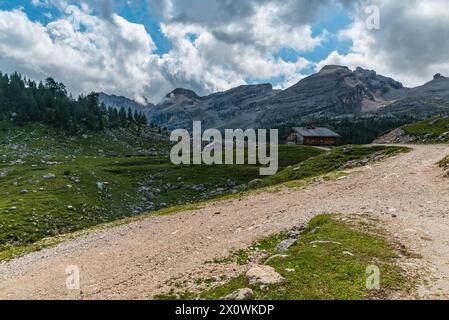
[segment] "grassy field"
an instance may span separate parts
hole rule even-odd
[[[359,146],[343,146],[334,149],[330,152],[324,153],[293,166],[288,167],[275,175],[267,178],[259,182],[258,187],[268,186],[285,182],[299,180],[317,176],[341,169],[345,166],[352,163],[354,167],[395,155],[402,152],[406,152],[408,148],[398,147],[372,146],[373,147]]]
[[[91,133],[74,137],[65,135],[40,125],[5,130],[0,129],[0,186],[2,193],[0,200],[0,256],[11,256],[8,252],[50,237],[63,235],[124,218],[143,215],[166,208],[195,203],[219,197],[246,192],[250,181],[260,178],[258,165],[173,166],[167,155],[170,149],[168,139],[153,131],[138,132],[131,130],[108,131],[103,133]],[[262,180],[257,187],[262,187],[289,181],[312,177],[338,170],[348,161],[363,160],[368,161],[373,156],[391,155],[404,150],[393,147],[362,147],[338,148],[328,153],[312,147],[280,145],[279,149],[280,171],[277,175]]]
[[[449,117],[445,117],[441,118],[436,118],[407,125],[403,126],[405,133],[411,136],[416,137],[422,142],[429,143],[445,143],[449,142]]]
[[[0,186],[2,193],[0,200],[0,251],[13,247],[30,244],[45,238],[73,232],[104,223],[161,209],[205,200],[220,196],[244,191],[248,182],[259,177],[259,166],[175,166],[171,164],[168,157],[169,145],[167,141],[163,142],[150,131],[143,136],[134,132],[123,130],[112,132],[91,134],[78,137],[66,137],[50,129],[37,125],[10,131],[0,131]],[[323,152],[310,147],[293,147],[281,146],[279,152],[282,166],[298,163]]]
[[[158,297],[162,299],[194,299],[217,300],[222,299],[237,289],[246,288],[252,289],[254,293],[253,300],[310,300],[321,299],[356,300],[374,298],[383,298],[392,292],[403,292],[412,288],[413,282],[405,276],[402,270],[395,264],[395,260],[398,256],[398,249],[387,241],[377,228],[374,221],[365,219],[355,218],[350,221],[341,221],[337,215],[320,215],[312,220],[300,237],[297,244],[293,246],[286,252],[287,256],[268,259],[266,258],[262,262],[272,267],[285,278],[285,282],[281,284],[268,286],[250,285],[243,274],[218,287],[207,289],[200,293],[195,294],[187,292],[173,293]],[[238,252],[222,263],[227,263],[233,260],[241,264],[247,264],[251,252],[264,252],[266,257],[272,257],[276,253],[278,244],[288,236],[284,234],[279,234],[263,239],[246,250]],[[380,290],[368,290],[366,286],[367,268],[371,265],[376,265],[380,271]],[[325,241],[319,244],[313,244],[317,241]]]

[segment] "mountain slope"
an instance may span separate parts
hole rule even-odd
[[[353,71],[344,66],[328,65],[317,73],[303,79],[296,84],[284,90],[274,90],[271,84],[246,85],[206,96],[199,96],[191,90],[179,88],[166,95],[164,101],[155,106],[135,106],[128,100],[112,99],[116,106],[144,108],[149,121],[171,129],[191,127],[194,120],[202,120],[203,127],[224,128],[247,128],[251,127],[276,128],[293,124],[303,124],[308,122],[323,123],[327,121],[335,122],[339,119],[346,121],[355,121],[359,118],[376,118],[381,122],[385,119],[392,123],[409,123],[425,119],[432,116],[449,113],[449,78],[437,74],[432,81],[415,88],[407,88],[394,79],[377,74],[375,71],[358,68]]]
[[[375,111],[383,105],[387,94],[393,95],[403,88],[401,84],[389,78],[377,75],[374,71],[370,71],[359,68],[353,72],[348,68],[341,66],[326,66],[318,73],[304,79],[295,85],[281,92],[267,102],[269,108],[264,114],[256,119],[256,123],[260,126],[280,125],[292,121],[301,121],[304,117],[313,118],[328,118],[348,114],[359,114],[366,111]]]
[[[131,99],[122,96],[110,95],[100,92],[98,95],[98,100],[100,104],[104,104],[106,107],[115,109],[119,111],[122,107],[126,110],[131,109],[133,113],[135,112],[139,113],[143,113],[148,119],[148,117],[154,105],[152,104],[143,105]]]
[[[202,120],[204,127],[226,128],[241,127],[248,127],[253,125],[255,117],[263,111],[262,104],[277,93],[270,84],[262,84],[260,85],[250,85],[237,87],[224,92],[217,93],[204,97],[200,97],[191,90],[181,89],[176,89],[167,95],[163,103],[156,106],[149,115],[150,120],[169,128],[189,128],[194,120]]]

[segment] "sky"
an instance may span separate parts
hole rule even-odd
[[[408,86],[417,86],[430,80],[435,73],[449,75],[449,0],[411,0],[407,1],[387,0],[130,0],[126,1],[106,0],[0,0],[0,71],[6,73],[17,71],[35,80],[41,80],[50,76],[64,83],[73,95],[97,91],[126,96],[142,103],[149,101],[157,104],[168,93],[178,87],[191,89],[202,95],[226,90],[239,85],[271,82],[277,89],[285,89],[328,64],[346,65],[352,69],[360,66],[394,78]]]

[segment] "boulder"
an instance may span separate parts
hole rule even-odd
[[[255,179],[253,180],[248,183],[248,187],[251,188],[255,188],[259,183],[259,182],[263,181],[260,179]]]
[[[296,244],[297,244],[298,241],[299,240],[290,238],[283,241],[278,244],[277,249],[279,253],[284,253],[292,246]]]
[[[275,269],[270,266],[262,266],[258,265],[250,269],[246,274],[246,278],[250,285],[261,284],[265,284],[267,285],[283,283],[285,280],[280,274],[275,271]]]
[[[42,177],[45,179],[52,179],[56,178],[56,175],[51,173],[49,173],[45,175]]]
[[[253,297],[253,290],[249,288],[241,288],[243,289],[239,289],[228,295],[223,299],[228,300],[242,301],[249,300]]]

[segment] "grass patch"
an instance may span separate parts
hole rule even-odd
[[[380,235],[378,230],[369,223],[353,221],[349,222],[343,222],[334,215],[320,215],[313,219],[300,237],[299,242],[288,250],[287,257],[270,259],[267,264],[271,266],[287,280],[284,284],[269,286],[249,285],[244,275],[240,275],[220,287],[206,290],[197,295],[191,293],[171,294],[158,297],[162,299],[171,299],[184,297],[211,300],[219,300],[236,290],[242,288],[251,288],[254,292],[254,300],[261,300],[356,300],[387,297],[390,292],[412,290],[413,284],[395,263],[395,259],[398,258],[397,249]],[[239,252],[237,256],[244,260],[253,250],[264,251],[270,256],[274,254],[278,243],[286,238],[286,234],[279,234],[265,239],[254,245],[246,251]],[[366,270],[369,265],[375,265],[379,267],[381,274],[381,291],[371,291],[366,288]],[[332,243],[310,244],[315,241],[332,241]]]
[[[449,168],[449,155],[447,156],[439,162],[439,166],[444,169],[445,169]]]
[[[449,142],[449,117],[444,117],[440,118],[435,118],[407,125],[402,127],[406,134],[419,138],[417,142],[434,143],[445,143]]]
[[[291,181],[301,180],[326,174],[340,169],[346,164],[351,161],[355,161],[362,160],[371,161],[377,158],[379,159],[393,156],[399,153],[409,151],[410,149],[402,147],[386,146],[344,146],[333,149],[331,152],[324,153],[293,166],[291,166],[279,172],[275,175],[267,178],[259,182],[258,187],[263,187]]]

